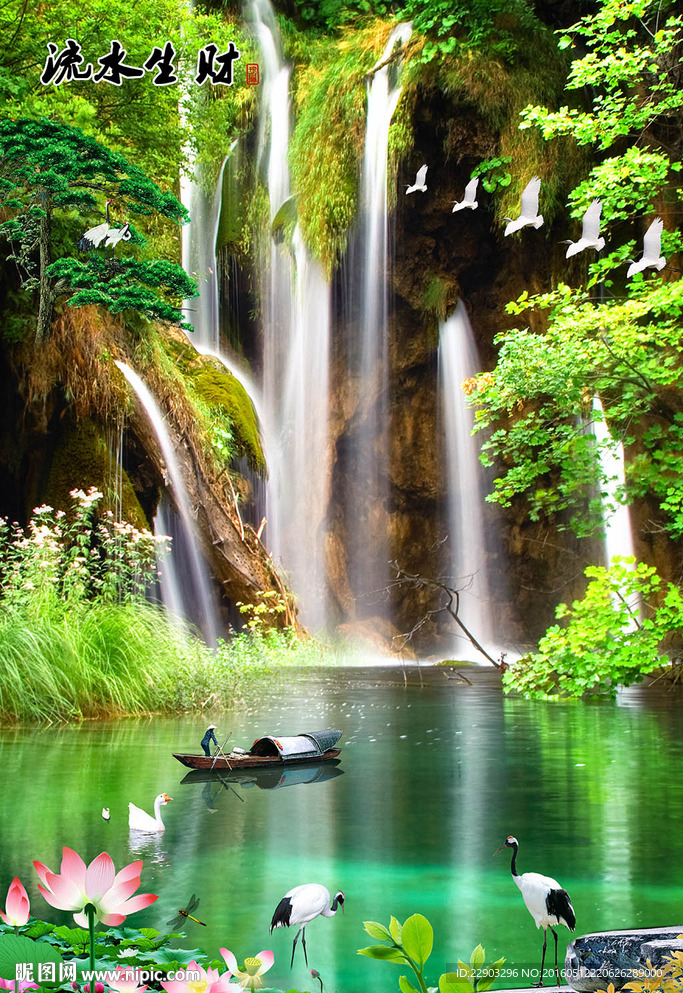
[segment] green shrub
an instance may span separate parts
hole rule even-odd
[[[540,641],[538,651],[524,657],[508,669],[503,676],[505,691],[516,690],[530,698],[603,696],[613,699],[619,685],[628,686],[670,661],[662,651],[662,643],[675,632],[680,636],[683,626],[683,595],[679,588],[662,580],[654,567],[626,558],[614,557],[610,567],[592,566],[584,571],[590,581],[585,596],[571,605],[561,604],[556,609],[557,620],[565,620],[565,626],[553,625]]]

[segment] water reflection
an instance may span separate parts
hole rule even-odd
[[[128,848],[132,860],[142,859],[146,864],[150,863],[160,867],[167,867],[171,865],[171,859],[168,848],[164,843],[164,831],[158,835],[137,831],[129,831]]]
[[[237,784],[245,789],[255,786],[261,789],[273,789],[290,786],[325,782],[343,774],[343,770],[338,768],[340,760],[327,760],[323,762],[287,766],[282,764],[261,769],[257,768],[249,768],[242,770],[232,770],[228,773],[220,771],[202,770],[193,770],[181,780],[181,785],[190,785],[198,783],[208,783],[219,784],[227,789],[230,784]]]

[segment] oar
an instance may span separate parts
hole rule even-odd
[[[215,755],[210,771],[213,771],[217,760],[221,755],[225,758],[229,769],[231,768],[229,761],[223,752],[223,749],[232,732],[229,732],[221,747],[220,745]]]

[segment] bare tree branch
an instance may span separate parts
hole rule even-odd
[[[460,628],[473,646],[480,653],[496,668],[502,672],[507,668],[503,652],[497,661],[490,655],[459,617],[460,599],[460,590],[438,580],[407,572],[396,561],[392,561],[391,566],[396,570],[396,577],[389,583],[388,591],[399,588],[422,589],[430,590],[441,596],[441,603],[437,607],[430,609],[420,618],[409,632],[400,636],[402,649],[424,625],[434,617],[444,612],[448,613]]]

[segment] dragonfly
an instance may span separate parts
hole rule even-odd
[[[167,926],[175,930],[182,926],[184,918],[188,918],[203,926],[207,926],[205,923],[192,916],[192,912],[196,911],[199,904],[199,898],[193,893],[185,908],[180,910],[177,916],[167,921]]]

